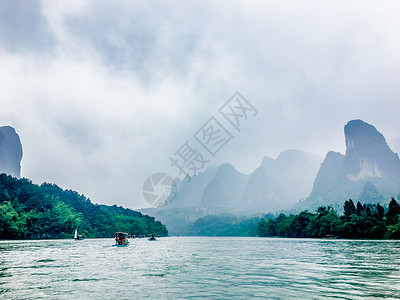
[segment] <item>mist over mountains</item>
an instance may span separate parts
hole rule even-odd
[[[191,222],[208,215],[229,214],[240,216],[260,215],[265,212],[273,212],[291,207],[301,199],[308,196],[312,188],[313,182],[322,160],[319,156],[298,150],[288,150],[281,153],[276,160],[265,156],[258,168],[249,174],[240,173],[230,164],[226,163],[222,164],[216,169],[208,169],[194,177],[189,181],[177,182],[178,189],[176,199],[165,207],[142,209],[141,211],[155,217],[165,223],[172,234],[186,234]]]
[[[217,169],[208,169],[201,173],[190,181],[185,180],[178,184],[177,198],[165,208],[192,207],[204,208],[211,213],[231,211],[239,213],[277,210],[287,207],[308,196],[322,160],[319,156],[298,150],[288,150],[283,152],[275,159],[265,156],[259,167],[250,174],[243,174],[236,170],[234,166],[228,163],[221,164]]]
[[[266,156],[259,167],[251,173],[246,175],[239,172],[231,165],[226,163],[221,165],[216,169],[209,169],[195,177],[189,182],[179,182],[176,200],[165,207],[142,210],[156,217],[167,224],[171,232],[185,233],[184,227],[190,228],[189,223],[210,214],[228,214],[253,216],[268,213],[276,213],[280,211],[300,211],[305,209],[313,211],[320,206],[331,206],[340,212],[344,202],[349,199],[366,203],[388,203],[391,197],[396,197],[400,191],[400,161],[398,155],[391,150],[384,136],[373,126],[361,120],[352,120],[345,125],[344,130],[346,149],[345,155],[332,151],[328,152],[322,163],[320,158],[316,155],[297,150],[288,150],[281,153],[276,160]]]

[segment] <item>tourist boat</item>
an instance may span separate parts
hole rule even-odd
[[[83,240],[84,239],[82,235],[78,235],[77,229],[75,230],[74,239],[77,240]]]
[[[156,241],[156,239],[154,235],[155,234],[151,234],[149,239],[147,240],[152,241]]]
[[[120,247],[128,246],[129,245],[129,241],[127,240],[128,234],[129,233],[121,232],[116,232],[115,235],[115,244],[111,246]]]

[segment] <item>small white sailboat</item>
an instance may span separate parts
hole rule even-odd
[[[82,235],[78,235],[77,229],[75,229],[74,239],[77,240],[83,240],[84,239]]]

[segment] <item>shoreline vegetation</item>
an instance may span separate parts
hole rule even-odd
[[[0,239],[72,239],[76,228],[84,238],[113,238],[116,231],[123,231],[133,235],[151,235],[168,236],[168,231],[165,225],[153,217],[125,208],[114,205],[112,206],[93,204],[90,199],[71,190],[64,190],[54,184],[46,183],[39,185],[33,184],[31,180],[24,178],[18,179],[3,173],[0,177]]]
[[[355,205],[351,199],[345,202],[343,215],[339,216],[335,210],[328,206],[319,207],[315,214],[305,210],[296,215],[289,215],[281,214],[276,217],[261,219],[257,225],[257,235],[261,237],[277,237],[300,238],[333,238],[356,239],[400,239],[400,207],[396,200],[392,198],[389,204],[386,213],[383,206],[379,204],[362,204],[359,202]]]

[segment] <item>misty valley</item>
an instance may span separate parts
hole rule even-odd
[[[373,126],[360,120],[354,120],[347,123],[344,129],[347,150],[345,155],[330,151],[322,162],[318,156],[298,150],[288,150],[281,153],[276,160],[266,157],[255,171],[247,175],[238,172],[232,165],[225,163],[215,169],[208,169],[187,181],[177,179],[177,191],[175,199],[163,207],[143,209],[139,212],[119,207],[93,204],[87,197],[71,190],[64,190],[54,184],[44,183],[39,186],[24,178],[19,180],[23,147],[13,127],[0,127],[0,146],[1,171],[10,175],[0,174],[1,227],[0,239],[47,238],[68,238],[77,227],[86,238],[95,237],[99,238],[112,237],[116,227],[133,235],[228,236],[269,236],[315,238],[331,237],[346,238],[392,239],[400,237],[399,205],[396,200],[400,190],[400,158],[390,148],[382,134]]]

